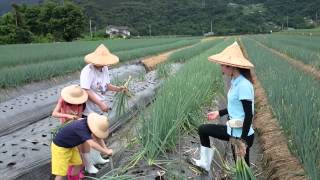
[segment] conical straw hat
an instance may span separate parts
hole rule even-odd
[[[85,58],[84,58],[86,63],[90,64],[90,63],[95,65],[102,66],[112,65],[117,63],[119,62],[119,58],[113,54],[111,54],[107,48],[102,44],[98,47],[97,47],[95,51],[85,56]]]
[[[108,136],[108,132],[109,124],[108,120],[106,116],[100,115],[96,113],[90,113],[88,116],[87,120],[89,128],[94,135],[99,138],[103,139],[107,137]]]
[[[245,58],[242,52],[240,47],[237,42],[234,42],[234,43],[226,48],[221,52],[218,54],[213,55],[208,57],[208,60],[211,61],[215,62],[219,64],[236,67],[247,69],[250,69],[254,67],[254,66],[249,60]]]
[[[61,94],[62,99],[68,103],[73,104],[82,104],[86,102],[88,98],[88,95],[86,91],[82,89],[79,85],[71,85],[62,89]]]

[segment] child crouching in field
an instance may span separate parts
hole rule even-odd
[[[90,113],[87,118],[80,119],[69,123],[60,129],[53,140],[51,145],[52,161],[52,174],[56,176],[55,180],[63,180],[67,174],[69,164],[74,166],[72,176],[78,176],[82,163],[81,157],[77,146],[81,144],[88,148],[92,148],[104,154],[108,155],[112,155],[113,151],[105,146],[102,140],[98,143],[93,140],[93,136],[98,139],[105,139],[108,135],[108,121],[106,117],[95,113]]]
[[[60,119],[60,123],[63,125],[70,122],[70,121],[79,119],[82,115],[85,108],[85,104],[88,98],[88,95],[86,91],[82,89],[79,85],[71,85],[62,89],[61,93],[61,97],[60,97],[56,106],[52,114],[52,116]],[[85,169],[90,173],[97,173],[98,170],[94,167],[94,164],[103,164],[109,161],[99,158],[95,158],[89,155],[90,148],[87,148],[79,144],[79,148],[81,155],[83,162],[84,160]],[[73,169],[72,165],[68,169],[68,180],[75,180],[71,176]],[[94,138],[95,141],[104,144],[103,140],[96,138]],[[83,172],[81,169],[80,174],[80,179],[84,178]],[[94,152],[98,153],[97,151]]]
[[[88,98],[88,94],[84,91],[82,90],[80,86],[76,85],[71,85],[62,89],[61,93],[61,97],[60,97],[56,106],[53,112],[52,111],[52,116],[60,119],[60,122],[62,125],[71,121],[79,119],[82,115],[83,112],[85,108],[85,104]],[[68,180],[74,180],[69,176],[73,176],[71,174],[73,170],[74,169],[71,165],[68,169]],[[81,179],[84,177],[83,172],[81,169],[80,173],[80,177]],[[80,145],[79,148],[81,152],[84,152],[84,148]]]

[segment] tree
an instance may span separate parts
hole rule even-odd
[[[50,19],[50,23],[52,27],[52,31],[54,36],[58,38],[62,38],[67,41],[71,41],[80,36],[84,29],[85,21],[84,15],[80,8],[69,2],[65,2],[64,5],[55,7],[52,12],[52,18]]]

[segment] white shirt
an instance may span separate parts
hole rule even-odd
[[[82,70],[80,76],[80,84],[81,88],[89,90],[89,89],[93,91],[96,98],[102,101],[105,101],[105,94],[107,90],[107,85],[110,84],[110,78],[108,68],[107,66],[104,66],[101,71],[95,68],[93,64],[87,64]],[[93,102],[89,99],[86,103],[86,107],[83,113],[86,117],[89,113],[94,112],[101,114],[103,113],[99,107]]]

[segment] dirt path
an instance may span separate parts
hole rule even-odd
[[[218,37],[206,37],[208,38],[204,38],[200,41],[203,42],[213,40],[217,38]]]
[[[156,65],[161,63],[167,60],[169,56],[173,53],[177,51],[191,47],[193,46],[187,46],[185,47],[184,47],[176,49],[163,53],[160,54],[155,56],[148,57],[144,59],[141,61],[145,67],[147,71],[151,71],[151,70],[155,69]]]
[[[312,75],[318,80],[320,80],[320,71],[314,67],[314,66],[303,63],[301,60],[299,60],[292,58],[285,54],[280,52],[275,49],[269,47],[261,43],[260,42],[250,38],[250,39],[254,41],[260,46],[277,55],[281,57],[289,63],[295,67],[307,73]]]
[[[300,163],[295,156],[291,154],[287,145],[288,141],[282,131],[279,125],[277,120],[274,116],[270,107],[268,104],[265,92],[257,78],[254,72],[253,75],[254,85],[256,97],[256,112],[254,122],[255,131],[256,130],[260,140],[262,149],[263,149],[264,172],[263,172],[266,179],[282,179],[299,180],[306,179],[304,171]],[[240,44],[244,53],[246,57],[248,57],[247,53],[240,39]]]

